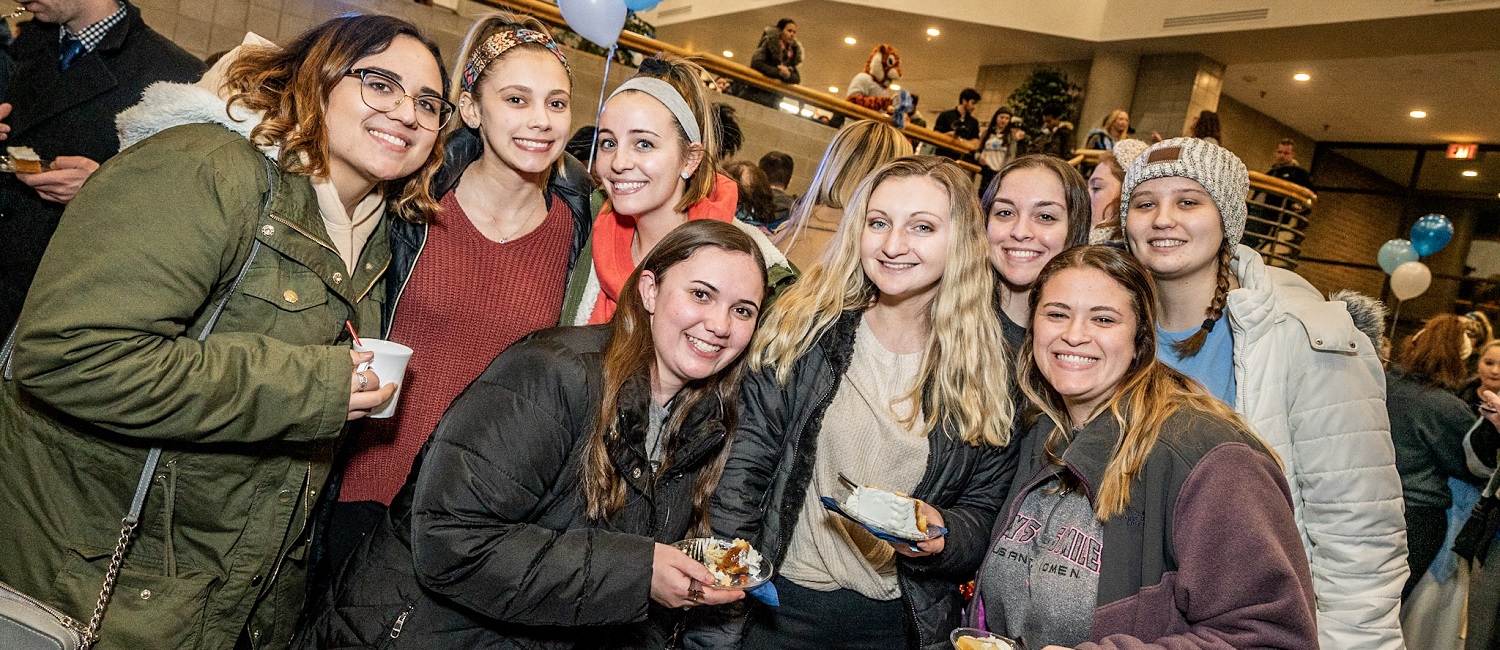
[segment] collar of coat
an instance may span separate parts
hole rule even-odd
[[[621,387],[618,399],[618,414],[614,431],[605,440],[606,449],[623,478],[638,490],[647,494],[651,493],[649,465],[646,448],[651,393],[648,373],[642,372],[627,378]],[[663,463],[660,474],[666,476],[689,472],[716,458],[723,445],[727,444],[726,409],[719,399],[710,396],[698,402],[684,417],[681,426],[675,431],[663,432],[667,437],[663,450]],[[638,476],[633,470],[638,468],[642,470]],[[668,424],[675,415],[675,410],[669,417]]]

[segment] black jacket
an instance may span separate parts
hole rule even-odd
[[[1447,509],[1453,500],[1447,479],[1455,478],[1480,486],[1484,482],[1468,469],[1464,447],[1464,437],[1478,417],[1461,398],[1442,388],[1425,386],[1421,377],[1408,374],[1401,368],[1393,365],[1386,373],[1387,389],[1387,411],[1390,421],[1390,431],[1396,454],[1396,467],[1400,475],[1405,505]]]
[[[585,443],[600,408],[603,355],[610,334],[607,326],[543,330],[510,347],[455,400],[415,463],[411,476],[382,521],[355,553],[295,645],[306,648],[498,648],[661,647],[675,615],[649,601],[654,544],[681,540],[693,526],[692,493],[699,473],[715,463],[727,438],[723,404],[706,400],[686,416],[680,433],[671,439],[665,456],[670,463],[654,477],[644,450],[650,393],[645,375],[631,378],[621,391],[617,433],[605,443],[616,470],[626,482],[626,504],[603,524],[585,516],[579,474]]]
[[[850,363],[860,312],[845,312],[797,363],[787,384],[777,382],[773,369],[747,376],[741,392],[741,414],[735,440],[713,501],[712,524],[717,537],[750,539],[771,563],[780,565],[806,498],[824,415]],[[925,474],[911,495],[939,509],[948,531],[944,552],[921,559],[897,557],[898,580],[906,613],[907,648],[930,650],[950,648],[948,635],[959,623],[963,599],[958,586],[974,577],[988,545],[990,529],[1002,506],[1015,464],[1014,448],[977,447],[962,442],[950,422],[928,435],[930,451]],[[745,632],[742,614],[731,621],[708,621],[689,636],[689,647],[738,648]]]
[[[765,76],[791,84],[800,84],[800,74],[798,67],[803,61],[804,52],[801,42],[794,40],[790,59],[785,57],[781,43],[780,31],[773,27],[767,27],[751,58],[751,67]],[[784,65],[789,69],[790,75],[783,78],[778,67]]]
[[[102,164],[120,150],[114,116],[139,101],[146,86],[156,81],[195,82],[206,68],[202,62],[144,24],[137,8],[126,3],[127,17],[107,33],[96,49],[77,58],[67,70],[59,70],[59,25],[31,21],[23,24],[9,51],[16,64],[3,100],[13,105],[11,115],[3,121],[13,129],[3,146],[31,146],[44,160],[62,156],[83,156]],[[33,276],[65,206],[42,199],[35,191],[8,173],[0,176],[0,332],[8,332],[18,316]]]
[[[589,199],[593,186],[586,167],[565,152],[549,180],[547,198],[549,208],[554,197],[565,201],[573,217],[573,233],[567,265],[569,274],[591,232],[593,222]],[[427,239],[427,225],[411,223],[401,219],[389,219],[392,260],[386,284],[387,297],[382,313],[382,334],[389,335],[401,295]],[[439,200],[457,186],[464,171],[483,154],[483,144],[472,129],[461,129],[447,139],[444,163],[433,179],[432,196]]]

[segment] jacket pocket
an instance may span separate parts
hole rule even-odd
[[[239,296],[230,300],[217,332],[237,331],[262,333],[294,345],[325,345],[338,337],[344,316],[334,319],[329,312],[329,291],[319,274],[281,258],[264,267],[258,266],[249,270],[240,286]]]
[[[211,591],[217,581],[213,576],[199,574],[170,577],[138,570],[127,563],[121,570],[100,626],[98,650],[114,648],[195,648],[203,635],[204,615]],[[93,610],[109,564],[112,550],[76,549],[58,579],[58,590],[70,601],[66,610],[82,612],[85,624]]]

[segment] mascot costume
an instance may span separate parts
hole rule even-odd
[[[880,44],[874,48],[864,70],[853,78],[848,87],[849,93],[846,99],[855,104],[876,111],[892,113],[895,127],[904,128],[905,119],[914,109],[909,93],[904,89],[894,96],[889,94],[889,86],[901,78],[901,59],[896,49],[888,44]]]

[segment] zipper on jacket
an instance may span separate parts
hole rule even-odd
[[[273,219],[287,226],[322,247],[338,255],[338,251],[328,244],[309,233],[295,224],[272,212],[269,216]]]
[[[415,607],[415,603],[410,603],[401,611],[395,620],[390,630],[389,635],[390,639],[396,639],[401,636],[404,624]]]
[[[390,316],[390,323],[382,323],[382,328],[389,327],[393,328],[396,311],[400,300],[404,294],[404,291],[414,274],[415,268],[423,252],[428,241],[428,232],[429,224],[422,224],[422,239],[415,254],[413,255],[411,267],[397,292],[395,297],[388,309]],[[390,332],[386,332],[387,337]],[[386,267],[389,268],[389,262]]]
[[[906,613],[911,624],[912,628],[913,636],[916,642],[913,650],[921,650],[924,646],[922,635],[922,628],[917,616],[915,606],[909,595],[911,589],[905,584],[907,581],[900,576],[898,567],[898,587],[901,593],[901,598],[903,603],[906,607]]]

